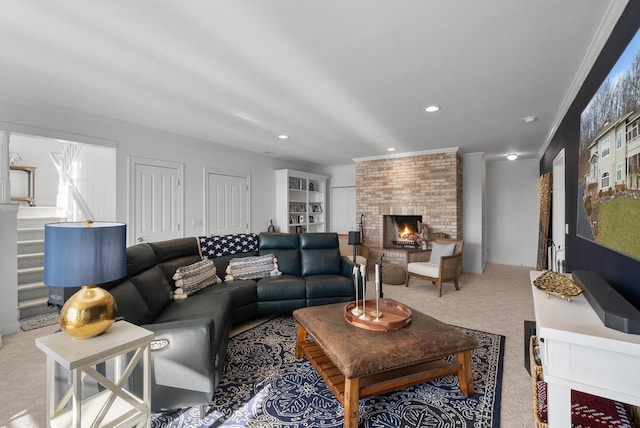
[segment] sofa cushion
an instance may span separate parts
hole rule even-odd
[[[210,318],[215,320],[217,324],[222,323],[222,320],[229,319],[231,306],[231,298],[227,294],[221,293],[195,293],[187,299],[172,301],[158,317],[154,321],[154,323],[168,322],[199,318]]]
[[[304,299],[306,294],[305,289],[305,283],[303,279],[297,276],[285,275],[280,275],[282,276],[274,277],[264,278],[257,281],[257,298],[259,302],[264,301],[268,301],[294,299]]]
[[[160,267],[156,265],[128,279],[137,287],[142,298],[146,303],[151,315],[155,319],[169,303],[173,301],[173,285],[169,281]]]
[[[216,269],[213,260],[205,259],[189,265],[178,268],[172,278],[175,282],[176,288],[174,291],[174,299],[182,299],[196,292],[213,284],[222,282],[216,273]]]
[[[278,261],[279,270],[285,275],[301,276],[300,263],[299,234],[269,233],[261,233],[259,236],[259,250],[260,254],[274,254]]]
[[[304,278],[306,286],[306,298],[309,299],[323,297],[349,297],[353,298],[355,292],[352,280],[341,275],[313,275]]]
[[[142,243],[126,248],[126,276],[131,277],[156,265],[156,256],[151,246],[147,243]]]
[[[194,236],[189,238],[181,238],[164,241],[148,243],[155,255],[156,261],[168,279],[172,277],[178,268],[192,264],[202,260],[197,239]]]
[[[188,237],[156,242],[149,242],[148,244],[153,250],[156,257],[156,262],[160,263],[168,260],[172,260],[183,257],[196,255],[200,256],[200,250],[197,238],[193,237]]]
[[[122,317],[127,321],[136,325],[141,325],[151,323],[154,318],[136,286],[130,280],[124,280],[112,288],[105,287],[113,297],[116,302],[116,317]]]
[[[314,275],[333,274],[341,274],[341,256],[339,250],[339,243],[337,234],[333,233],[307,233],[300,235],[301,271],[301,276],[305,277]]]
[[[230,261],[227,267],[225,281],[232,281],[235,279],[256,279],[280,275],[281,273],[278,269],[277,261],[273,254],[267,254],[263,255],[250,257],[235,258]]]

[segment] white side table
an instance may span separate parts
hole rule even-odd
[[[47,354],[47,420],[50,427],[97,427],[106,425],[113,426],[150,426],[150,343],[155,333],[124,321],[117,321],[108,331],[97,337],[84,340],[75,340],[63,332],[57,333],[36,339],[36,346]],[[72,381],[70,388],[56,405],[55,388],[55,363],[69,370]],[[144,373],[143,378],[143,397],[137,397],[124,387],[139,359],[143,360]],[[105,387],[104,391],[87,398],[82,398],[82,381],[85,376],[89,376]],[[113,358],[115,377],[113,381],[96,371],[94,365]],[[124,357],[128,352],[136,352],[126,368]],[[65,408],[69,400],[73,400],[71,408]]]

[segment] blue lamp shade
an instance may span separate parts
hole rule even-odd
[[[49,286],[56,287],[74,287],[99,284],[122,278],[126,272],[126,225],[122,223],[98,222],[65,222],[45,225],[44,274],[44,283]]]

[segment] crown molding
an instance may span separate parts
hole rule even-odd
[[[459,151],[459,147],[454,147],[450,148],[429,150],[413,152],[397,153],[392,153],[384,155],[375,156],[367,157],[353,158],[353,161],[357,163],[361,162],[377,160],[390,159],[403,158],[407,157],[427,155],[456,153]]]

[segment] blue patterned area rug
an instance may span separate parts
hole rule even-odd
[[[200,419],[198,407],[152,415],[152,428],[167,427],[343,427],[343,408],[308,361],[295,359],[296,323],[291,315],[276,318],[242,333],[230,339],[225,372],[215,396],[215,400],[204,419]],[[499,424],[500,401],[504,347],[504,336],[464,328],[456,327],[478,339],[479,347],[472,352],[475,394],[467,399],[459,392],[457,376],[450,376],[383,395],[365,398],[359,401],[359,427],[428,427],[457,428],[470,427],[497,428]]]

